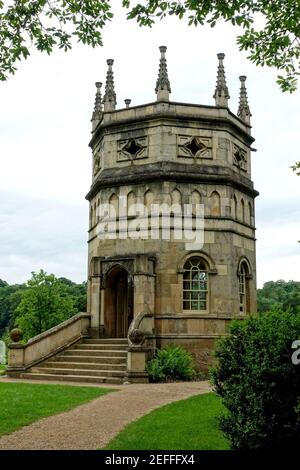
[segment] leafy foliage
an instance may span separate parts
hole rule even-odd
[[[186,18],[189,25],[202,25],[207,23],[213,28],[219,21],[225,21],[244,29],[243,34],[238,35],[237,40],[240,49],[249,52],[249,59],[257,65],[276,67],[281,72],[277,80],[282,90],[292,92],[296,89],[299,72],[300,45],[299,38],[300,2],[293,0],[232,0],[224,1],[190,0],[180,1],[146,0],[142,2],[135,2],[131,0],[123,0],[122,5],[128,12],[127,19],[136,19],[140,26],[151,26],[158,20],[170,15],[176,16],[180,19]],[[49,54],[56,48],[67,50],[71,49],[74,37],[80,42],[94,47],[102,44],[102,28],[112,19],[111,2],[106,0],[15,0],[6,5],[4,1],[0,0],[0,79],[5,80],[8,75],[15,72],[17,61],[30,56],[30,45]]]
[[[300,176],[300,162],[297,162],[291,167],[294,172],[295,172],[297,176]]]
[[[76,313],[74,298],[68,294],[68,289],[66,284],[58,279],[52,274],[47,274],[42,270],[38,273],[32,272],[32,277],[27,283],[27,288],[22,291],[20,303],[16,309],[17,317],[15,321],[16,326],[20,327],[24,333],[24,339],[28,339],[60,323],[69,318]]]
[[[300,282],[292,281],[287,282],[283,280],[276,281],[272,281],[266,282],[262,288],[258,290],[258,312],[267,312],[275,309],[285,311],[289,311],[293,313],[300,313]]]
[[[0,0],[0,79],[5,80],[9,74],[16,71],[16,62],[30,55],[30,46],[34,46],[37,50],[46,52],[50,54],[56,47],[66,51],[72,48],[72,38],[94,47],[102,44],[101,30],[112,17],[110,1],[88,0],[16,0],[6,3]]]
[[[162,349],[158,350],[154,358],[147,364],[147,371],[149,374],[151,380],[161,382],[159,381],[176,380],[190,380],[194,377],[195,373],[192,356],[182,348],[178,346],[170,345]]]
[[[14,322],[14,318],[16,309],[20,302],[21,298],[21,290],[26,287],[23,285],[9,285],[3,281],[3,283],[0,283],[0,339],[4,334],[6,329],[12,329]]]
[[[18,325],[24,332],[24,338],[27,339],[65,320],[74,314],[80,311],[86,311],[86,305],[87,287],[86,282],[81,284],[77,284],[65,278],[57,278],[52,274],[47,274],[42,270],[38,273],[32,273],[32,277],[26,284],[18,285],[9,285],[4,281],[0,281],[0,335],[7,343],[8,335],[8,331]]]
[[[176,1],[148,0],[144,2],[134,2],[130,0],[123,0],[123,6],[130,9],[127,15],[129,19],[135,18],[140,25],[152,26],[158,18],[162,19],[169,15],[177,16],[179,19],[186,18],[189,25],[202,25],[206,23],[213,27],[219,22],[223,20],[243,29],[243,34],[237,35],[237,41],[240,49],[250,52],[248,58],[256,65],[275,67],[283,73],[278,76],[277,81],[283,91],[295,92],[300,69],[300,35],[299,31],[300,13],[300,2],[293,0],[274,0],[270,1],[262,0],[238,0],[218,1],[196,0]]]
[[[227,410],[220,420],[220,427],[230,440],[233,448],[245,450],[262,449],[275,449],[296,446],[300,441],[300,372],[299,366],[293,364],[291,358],[293,352],[291,348],[293,340],[300,339],[300,315],[281,312],[274,312],[257,316],[252,316],[241,322],[232,322],[230,329],[230,335],[220,340],[217,347],[216,354],[219,363],[212,371],[212,380],[217,394],[223,398],[223,402]]]

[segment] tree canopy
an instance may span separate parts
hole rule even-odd
[[[30,280],[23,284],[19,285],[10,285],[4,281],[0,282],[0,337],[6,337],[9,330],[18,325],[23,331],[25,340],[54,326],[67,319],[74,314],[81,311],[86,311],[87,289],[87,282],[77,284],[65,278],[58,278],[52,274],[48,274],[42,270],[37,273],[33,272]]]
[[[299,31],[300,15],[300,2],[293,0],[234,0],[220,1],[194,0],[176,1],[148,0],[141,2],[122,0],[122,6],[127,10],[127,19],[135,19],[140,26],[151,26],[157,21],[172,15],[187,20],[189,25],[199,25],[208,24],[213,27],[222,20],[240,28],[237,40],[240,50],[248,51],[248,58],[256,65],[275,67],[279,70],[277,81],[283,91],[295,91],[300,68],[300,35]],[[0,80],[6,80],[9,75],[15,72],[17,61],[30,56],[30,46],[50,54],[56,47],[68,51],[72,46],[72,38],[93,47],[102,45],[102,29],[113,17],[111,2],[106,0],[15,0],[7,3],[0,0]]]
[[[272,281],[266,282],[262,288],[258,289],[258,293],[257,297],[258,301],[258,311],[262,313],[274,310],[288,311],[294,314],[300,313],[300,282],[292,281],[277,280],[279,281]]]

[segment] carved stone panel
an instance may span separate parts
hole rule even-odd
[[[178,157],[185,157],[197,159],[197,158],[206,159],[212,159],[212,140],[210,137],[206,137],[184,136],[178,135],[177,137]]]
[[[93,174],[95,177],[100,170],[102,166],[102,161],[104,148],[104,144],[102,140],[99,145],[94,149],[93,156]]]
[[[233,146],[233,164],[243,171],[247,171],[247,152],[243,149],[235,144]]]
[[[223,138],[219,138],[218,141],[217,155],[217,159],[221,159],[227,161],[229,156],[230,148],[230,143],[229,139]]]
[[[117,161],[132,161],[134,160],[148,157],[148,136],[143,136],[145,137],[132,138],[124,140],[119,140],[117,144]]]

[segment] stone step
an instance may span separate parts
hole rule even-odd
[[[91,350],[83,349],[75,348],[77,349],[71,348],[73,349],[68,349],[63,352],[62,355],[70,355],[99,356],[97,357],[106,356],[110,356],[123,357],[123,358],[127,357],[127,351],[123,350],[101,350],[103,349],[95,350]]]
[[[124,344],[108,344],[110,343],[104,344],[92,344],[82,343],[78,343],[71,347],[75,349],[98,350],[119,350],[126,351],[127,349]]]
[[[78,369],[82,369],[89,370],[87,369],[96,370],[113,370],[122,372],[126,371],[126,363],[119,364],[109,363],[108,362],[104,363],[103,362],[99,363],[72,362],[50,361],[35,367],[41,368],[41,367],[49,369],[55,368]]]
[[[81,362],[86,363],[95,363],[99,364],[104,363],[125,365],[126,367],[126,356],[120,356],[122,357],[114,356],[97,356],[75,355],[75,352],[74,355],[62,354],[51,358],[51,361],[60,362],[73,363],[77,363]]]
[[[104,338],[100,339],[85,339],[81,342],[84,344],[117,344],[128,345],[128,339],[126,338]]]
[[[37,380],[61,381],[71,382],[92,383],[100,383],[123,384],[123,377],[116,377],[102,376],[104,377],[96,376],[87,376],[71,375],[67,375],[44,373],[36,373],[28,372],[26,373],[22,373],[20,377],[24,379]]]
[[[56,375],[67,375],[78,376],[111,377],[124,377],[125,374],[124,371],[108,370],[97,370],[81,369],[77,369],[69,368],[71,369],[61,368],[51,368],[51,371],[49,368],[40,366],[42,367],[33,367],[29,373],[48,374],[48,373]]]

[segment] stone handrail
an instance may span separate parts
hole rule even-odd
[[[146,370],[146,363],[150,353],[154,353],[155,348],[153,332],[154,334],[154,316],[147,305],[144,310],[134,317],[129,327],[128,334],[128,344],[127,369],[126,375],[128,383],[132,382],[148,382],[148,374]]]
[[[129,345],[137,344],[141,344],[145,338],[145,337],[153,334],[153,329],[154,325],[153,318],[154,318],[153,314],[147,306],[142,312],[135,316],[130,325],[128,331],[128,339]]]
[[[44,360],[54,355],[88,335],[88,329],[90,326],[90,314],[84,313],[78,313],[69,319],[54,327],[32,338],[25,344],[15,343],[9,345],[8,365],[7,372],[10,373],[23,371]]]

